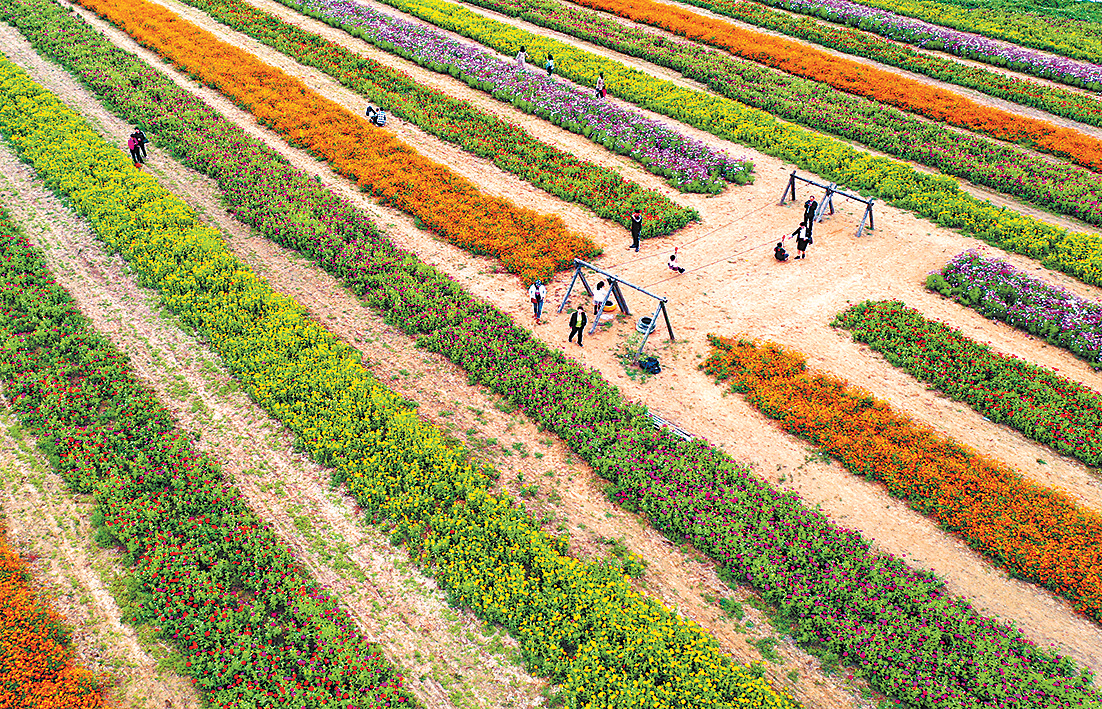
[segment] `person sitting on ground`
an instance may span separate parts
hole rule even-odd
[[[783,242],[778,242],[774,250],[774,256],[777,261],[784,262],[788,260],[789,256],[783,245]]]
[[[685,272],[685,269],[679,265],[678,259],[677,255],[678,247],[675,247],[674,253],[669,257],[668,266],[669,270],[682,274]]]
[[[372,104],[368,104],[366,111],[366,115],[369,121],[379,127],[383,127],[386,122],[386,114],[384,109],[377,107]]]

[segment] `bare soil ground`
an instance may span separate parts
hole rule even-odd
[[[562,213],[572,227],[592,234],[607,247],[602,266],[670,297],[677,343],[663,344],[659,332],[647,347],[663,358],[664,374],[645,379],[619,362],[635,321],[619,320],[567,351],[664,416],[718,444],[771,481],[793,489],[846,526],[859,529],[881,547],[945,576],[952,588],[995,615],[1015,621],[1033,640],[1056,647],[1096,671],[1102,670],[1102,632],[1057,599],[1031,585],[1010,580],[934,525],[885,495],[881,488],[850,476],[713,384],[695,366],[707,352],[706,331],[767,337],[810,354],[812,364],[845,376],[919,419],[1019,468],[1027,475],[1068,490],[1084,504],[1102,508],[1098,474],[934,394],[825,325],[847,302],[869,297],[900,297],[930,316],[951,322],[1002,350],[1023,353],[1093,387],[1102,386],[1099,375],[1067,354],[924,292],[922,278],[956,252],[979,244],[878,203],[876,231],[855,240],[856,217],[848,206],[821,225],[807,262],[774,264],[771,245],[797,224],[799,206],[774,206],[791,166],[680,125],[680,129],[755,160],[759,179],[754,186],[730,189],[719,197],[678,197],[701,210],[703,221],[666,240],[646,242],[639,257],[622,249],[628,239],[621,229],[538,192],[539,208]],[[465,376],[431,355],[416,351],[321,272],[227,220],[211,187],[155,151],[150,165],[159,178],[226,230],[230,245],[281,290],[296,296],[329,328],[361,349],[380,378],[421,405],[421,413],[499,464],[503,486],[517,492],[551,528],[563,525],[571,532],[575,552],[587,556],[604,554],[614,538],[650,562],[641,587],[708,627],[737,658],[751,661],[761,654],[746,641],[760,638],[767,623],[754,609],[747,609],[753,628],[724,615],[709,599],[729,594],[708,562],[677,548],[603,500],[600,482],[559,443],[503,409],[508,408],[465,384]],[[471,291],[512,312],[520,323],[531,323],[530,308],[516,279],[414,227],[409,217],[377,206],[310,156],[288,147],[223,98],[195,86],[113,29],[112,41],[135,52],[334,189],[374,214],[395,241],[461,280]],[[343,34],[297,15],[299,23],[418,76],[458,97],[472,98],[579,155],[614,167],[647,186],[663,188],[661,181],[579,137],[489,101],[464,85],[371,49]],[[771,677],[809,706],[859,706],[844,677],[822,675],[813,659],[781,640],[782,664],[766,664]],[[511,178],[474,157],[438,146],[397,121],[395,128],[415,146],[497,190],[513,195]],[[113,120],[64,73],[45,64],[35,79],[57,81],[55,90],[121,144],[130,128]],[[261,507],[264,515],[286,516],[279,528],[284,535],[309,512],[324,526],[332,523],[319,504],[297,510]],[[264,60],[287,66],[335,98],[332,82],[240,41]],[[547,343],[565,348],[565,316],[551,315],[552,324],[533,328]],[[663,263],[676,243],[690,272],[671,279]],[[1045,276],[1095,298],[1099,291],[1046,271]],[[551,303],[563,298],[567,278],[552,284]],[[266,10],[294,15],[269,0],[251,0]],[[652,305],[628,296],[636,314],[648,313]],[[338,99],[357,112],[364,100],[346,95]],[[440,694],[424,691],[430,706],[443,706]],[[1037,268],[1027,259],[1008,257],[1022,267]],[[15,57],[24,67],[36,63],[31,56]],[[667,71],[636,63],[657,76]]]

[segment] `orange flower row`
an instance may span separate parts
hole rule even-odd
[[[983,105],[957,93],[895,73],[847,59],[786,39],[739,27],[729,22],[650,0],[574,0],[580,5],[612,13],[639,22],[660,27],[683,37],[727,50],[736,55],[798,76],[825,83],[837,89],[876,100],[932,119],[968,129],[1010,142],[1030,144],[1040,150],[1064,157],[1093,170],[1102,170],[1102,141],[1073,129]]]
[[[97,709],[105,706],[99,683],[90,671],[77,666],[60,616],[38,600],[30,586],[31,578],[25,562],[0,539],[0,709]]]
[[[1005,464],[985,457],[890,408],[889,404],[828,374],[807,370],[805,356],[770,343],[761,344],[710,335],[713,351],[702,367],[719,380],[731,380],[734,389],[745,393],[748,401],[790,432],[804,437],[841,461],[849,470],[884,483],[890,492],[939,522],[1018,577],[1038,582],[1072,601],[1078,610],[1100,621],[1102,615],[1102,514],[1079,506],[1067,495],[1027,481]]]
[[[511,201],[486,195],[468,180],[416,153],[411,147],[306,87],[303,83],[188,22],[163,7],[141,0],[81,0],[83,5],[121,27],[143,45],[154,50],[197,79],[227,95],[291,143],[326,159],[335,169],[381,200],[418,218],[428,228],[466,250],[499,258],[509,271],[519,274],[526,282],[550,276],[554,270],[571,265],[574,257],[590,257],[599,251],[589,238],[569,232],[560,218],[517,207]]]

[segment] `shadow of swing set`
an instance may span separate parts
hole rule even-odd
[[[657,327],[658,319],[661,314],[667,329],[669,340],[674,341],[674,337],[666,305],[668,298],[654,294],[647,290],[583,260],[574,258],[575,270],[569,286],[557,312],[562,313],[568,302],[575,285],[579,280],[592,299],[594,291],[586,279],[584,271],[587,269],[605,276],[609,281],[609,297],[613,298],[621,312],[628,316],[632,314],[620,287],[622,284],[658,301],[658,305],[646,328],[642,331],[644,336],[636,354],[637,358],[641,354],[649,336]],[[593,320],[593,324],[588,333],[591,335],[596,329],[600,321],[600,312]]]

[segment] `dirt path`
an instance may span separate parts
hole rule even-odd
[[[89,519],[93,505],[88,497],[72,495],[33,442],[25,433],[4,400],[0,413],[0,507],[7,523],[11,545],[28,561],[43,597],[65,618],[71,630],[78,663],[98,674],[106,674],[110,680],[108,698],[119,706],[150,709],[198,709],[201,705],[190,681],[157,662],[170,651],[157,641],[139,635],[135,628],[121,622],[121,611],[113,594],[119,590],[122,566],[116,552],[95,545]],[[0,202],[11,204],[13,195],[6,178],[0,185]]]
[[[759,184],[727,193],[737,196],[726,208],[716,207],[705,224],[691,229],[699,240],[687,246],[691,268],[716,260],[716,266],[681,277],[678,290],[663,283],[660,292],[672,292],[676,306],[674,325],[681,336],[691,311],[697,331],[689,330],[687,341],[675,345],[679,360],[662,355],[672,371],[642,384],[629,378],[613,355],[621,343],[619,337],[601,333],[576,355],[625,388],[629,395],[717,442],[739,458],[755,463],[762,474],[776,482],[780,475],[793,475],[809,504],[821,503],[833,517],[877,540],[888,550],[905,553],[949,578],[952,587],[998,615],[1015,620],[1040,644],[1057,643],[1063,652],[1096,669],[1102,667],[1096,651],[1102,644],[1097,627],[1071,613],[1063,603],[1027,584],[1010,582],[931,524],[885,497],[878,489],[853,478],[833,466],[815,462],[806,446],[779,432],[735,398],[726,398],[691,366],[704,351],[703,334],[709,329],[731,333],[736,325],[716,304],[741,307],[740,320],[753,325],[787,318],[798,285],[794,269],[814,263],[819,270],[813,284],[836,284],[840,270],[875,271],[875,281],[893,286],[971,243],[898,211],[878,207],[877,232],[860,242],[842,235],[852,227],[838,217],[821,228],[824,255],[845,248],[821,267],[818,250],[807,263],[785,265],[788,271],[774,272],[768,260],[768,235],[789,231],[796,220],[796,207],[773,208],[789,167],[775,161],[769,171],[759,169]],[[513,278],[497,273],[490,262],[473,258],[416,230],[404,216],[373,206],[345,182],[317,165],[317,161],[294,150],[276,147],[299,165],[311,169],[328,185],[375,213],[394,239],[455,276],[473,291],[508,309],[526,323],[527,307]],[[660,267],[671,241],[645,243],[642,259],[622,268],[638,283],[652,283],[666,277]],[[844,339],[818,324],[832,302],[819,303],[803,320],[814,336],[832,345]],[[559,497],[594,502],[600,487],[576,477]],[[275,146],[280,142],[253,125],[247,116],[221,101],[218,109]],[[554,325],[537,329],[552,344],[565,340],[565,328],[557,319]],[[648,534],[626,537],[630,549],[652,560],[652,551],[641,547]],[[749,269],[764,277],[765,288],[733,274]],[[901,389],[937,400],[915,384],[899,376]],[[880,266],[885,253],[896,255],[888,267],[904,262],[903,274]],[[893,372],[874,359],[871,365],[857,364],[857,371]],[[920,232],[937,234],[932,254],[927,239],[911,239]],[[879,505],[889,513],[875,518],[863,513]],[[605,262],[614,265],[625,260],[615,249]],[[980,321],[987,336],[1000,326]],[[688,296],[705,296],[690,310]],[[996,426],[991,431],[997,440],[1005,431]],[[562,296],[560,281],[551,298]],[[688,229],[677,242],[689,243]],[[919,265],[908,262],[917,252]],[[961,312],[945,303],[946,312]],[[677,379],[676,394],[668,394]],[[905,283],[907,294],[916,291]]]
[[[481,706],[532,706],[544,685],[519,671],[519,655],[508,636],[481,628],[477,621],[440,604],[443,596],[374,530],[357,522],[354,503],[326,488],[326,473],[290,449],[291,438],[244,397],[208,352],[155,315],[149,294],[142,310],[127,302],[134,324],[122,322],[119,308],[127,293],[138,292],[114,257],[103,264],[94,290],[80,277],[62,277],[87,313],[134,359],[141,376],[152,384],[186,428],[201,432],[200,445],[215,455],[260,515],[271,523],[315,574],[402,666],[418,695],[431,707],[464,706],[460,699]],[[858,683],[819,671],[819,662],[774,633],[750,592],[733,592],[717,577],[713,564],[676,546],[605,499],[600,481],[559,442],[509,410],[499,399],[466,383],[466,374],[443,359],[417,349],[411,339],[389,327],[337,283],[293,253],[251,235],[221,209],[213,183],[181,167],[154,148],[149,164],[160,181],[224,230],[234,251],[281,291],[301,301],[321,323],[366,354],[376,375],[398,392],[420,403],[420,412],[502,470],[501,485],[522,500],[550,531],[570,530],[574,555],[604,558],[618,540],[649,563],[639,588],[708,628],[732,655],[744,662],[760,661],[763,653],[750,643],[770,638],[776,641],[775,660],[765,664],[770,679],[809,707],[868,707]],[[31,55],[22,45],[12,58],[92,120],[99,130],[119,141],[131,128],[107,113],[67,73]],[[49,251],[60,273],[80,273],[99,245],[87,233],[56,238]],[[745,601],[745,619],[735,619],[717,606],[723,596]],[[391,214],[409,234],[420,234],[407,217]],[[23,44],[7,27],[0,27],[0,41]],[[70,241],[82,252],[80,258],[59,255]]]

